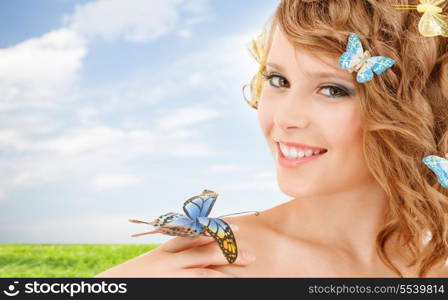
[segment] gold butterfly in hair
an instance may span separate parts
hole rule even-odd
[[[257,109],[257,102],[259,97],[260,97],[264,82],[263,79],[262,73],[265,69],[266,60],[266,56],[267,52],[264,46],[265,32],[262,32],[257,38],[256,40],[252,40],[247,46],[248,50],[251,55],[259,64],[259,68],[256,74],[254,79],[249,86],[249,84],[243,85],[243,96],[246,102],[253,108]],[[247,99],[244,92],[245,88],[250,86],[250,90],[252,99]]]
[[[416,5],[404,4],[397,4],[393,5],[394,8],[400,10],[411,10],[416,9],[418,12],[423,13],[418,25],[418,30],[423,36],[430,37],[441,35],[442,36],[448,37],[448,15],[442,13],[442,8],[438,6],[447,0],[419,0],[420,4]]]

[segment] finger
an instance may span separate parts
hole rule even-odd
[[[166,252],[172,253],[176,253],[182,251],[191,247],[195,247],[210,243],[214,241],[215,240],[211,237],[203,236],[200,236],[196,237],[176,237],[167,241],[164,243],[160,245],[159,249]]]
[[[224,273],[216,270],[205,268],[192,268],[187,270],[183,273],[180,275],[183,277],[192,277],[196,278],[199,277],[204,278],[202,277],[211,278],[235,278],[236,276]]]
[[[222,251],[219,247],[217,243],[212,243],[202,246],[188,249],[181,252],[176,253],[173,259],[173,263],[179,266],[186,268],[203,268],[208,266],[217,265],[225,265],[229,264],[228,260],[227,260]],[[247,265],[251,263],[255,260],[255,256],[244,250],[239,250],[237,258],[233,263],[235,265]]]
[[[158,247],[163,251],[175,253],[194,247],[205,245],[209,243],[214,242],[214,239],[210,236],[201,235],[196,237],[176,237],[167,241]],[[233,224],[229,224],[232,229],[232,231],[236,232],[239,230],[238,226]]]
[[[180,272],[170,273],[169,275],[163,276],[158,276],[158,278],[196,278],[200,277],[217,278],[234,278],[237,276],[228,274],[222,272],[211,269],[205,268],[192,268],[190,269],[184,269]]]

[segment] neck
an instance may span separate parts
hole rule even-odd
[[[376,181],[372,181],[363,185],[359,185],[343,192],[304,198],[297,198],[287,203],[282,211],[284,215],[283,222],[285,222],[281,228],[285,230],[284,234],[289,236],[307,240],[314,243],[327,246],[333,249],[338,249],[358,258],[368,264],[378,260],[376,249],[376,236],[384,223],[387,204],[385,193]],[[293,230],[299,228],[301,230]]]

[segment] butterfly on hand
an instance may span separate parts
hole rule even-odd
[[[429,37],[441,35],[442,36],[448,37],[448,15],[442,14],[442,8],[438,6],[447,0],[419,0],[420,4],[416,5],[404,4],[398,4],[392,5],[395,9],[402,10],[416,10],[423,14],[418,24],[418,29],[420,33],[424,36]]]
[[[372,79],[373,79],[373,73],[380,74],[384,71],[392,66],[396,61],[388,57],[378,56],[370,57],[370,53],[367,51],[364,52],[360,38],[354,33],[349,34],[348,42],[346,47],[346,51],[341,55],[339,59],[339,67],[342,69],[346,69],[350,72],[356,71],[357,73],[356,80],[360,83],[364,83]]]
[[[152,225],[157,229],[152,231],[133,235],[138,236],[156,233],[160,233],[173,236],[194,237],[202,234],[207,236],[207,233],[215,239],[229,263],[233,263],[236,260],[238,253],[236,241],[233,233],[229,225],[221,219],[217,218],[209,218],[208,216],[216,200],[218,194],[210,190],[204,189],[202,193],[192,197],[185,201],[183,208],[185,215],[172,212],[164,214],[160,216],[152,222],[147,222],[136,220],[128,220],[135,223],[142,223]]]
[[[422,159],[422,160],[437,176],[439,182],[444,188],[448,188],[448,154],[446,154],[446,159],[438,156],[432,155],[427,156]]]

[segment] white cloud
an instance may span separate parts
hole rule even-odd
[[[189,30],[183,29],[179,31],[178,30],[178,35],[183,38],[188,39],[191,37],[191,31]]]
[[[156,153],[161,153],[170,155],[207,155],[213,152],[210,147],[201,141],[199,131],[191,126],[201,122],[211,121],[219,116],[218,112],[209,108],[197,106],[195,107],[186,107],[177,109],[155,120],[152,127],[147,125],[147,129],[129,128],[114,128],[104,125],[92,127],[73,127],[64,132],[49,137],[35,136],[24,133],[24,130],[12,129],[0,129],[0,149],[31,153],[49,153],[64,156],[71,156],[86,153],[99,153],[99,151],[104,155],[133,155]],[[80,110],[82,121],[89,116],[95,116],[95,112],[89,107],[85,107]],[[175,149],[182,145],[183,149],[182,154]]]
[[[8,149],[9,150],[17,151],[19,152],[26,148],[28,144],[26,140],[20,133],[15,130],[11,129],[3,129],[5,130],[0,130],[0,149],[4,150]]]
[[[61,125],[58,120],[56,120],[46,111],[22,111],[20,112],[14,112],[0,113],[0,124],[2,124],[3,130],[0,129],[0,150],[2,147],[2,136],[5,132],[4,130],[12,132],[16,134],[19,132],[25,132],[29,135],[47,134],[56,131],[60,131]]]
[[[99,174],[95,176],[92,182],[92,187],[96,190],[101,190],[117,188],[124,188],[139,185],[145,182],[145,177],[130,174],[110,173],[106,173],[104,174]]]
[[[219,173],[229,173],[242,172],[246,172],[251,170],[255,167],[251,165],[239,164],[233,164],[229,163],[231,164],[218,164],[212,165],[203,170],[204,174]]]
[[[61,136],[39,141],[33,145],[30,145],[31,149],[37,152],[53,152],[62,155],[66,155],[79,154],[85,152],[95,152],[104,147],[112,147],[116,146],[121,142],[125,140],[127,136],[132,136],[135,132],[125,132],[121,130],[107,127],[98,127],[94,128],[89,128],[75,129]]]
[[[95,99],[96,108],[101,111],[106,111],[135,108],[144,105],[156,105],[166,101],[181,102],[195,98],[197,103],[206,103],[211,108],[221,108],[222,104],[226,105],[228,109],[229,105],[236,107],[247,106],[241,95],[241,88],[243,84],[248,82],[258,67],[250,56],[245,45],[256,34],[242,33],[234,35],[214,38],[206,43],[198,50],[181,56],[176,60],[162,68],[158,68],[156,72],[151,68],[145,71],[141,71],[111,86],[98,87],[83,95],[86,99]],[[253,110],[247,109],[247,114],[253,114]]]
[[[149,75],[145,76],[145,70],[140,69],[134,74],[120,74],[117,82],[107,82],[101,87],[94,81],[88,83],[88,89],[72,91],[86,54],[89,38],[101,38],[110,40],[149,41],[168,34],[176,34],[182,38],[189,38],[194,35],[194,25],[212,18],[207,0],[144,0],[136,1],[100,0],[77,6],[73,14],[66,18],[66,27],[0,51],[0,111],[22,108],[26,109],[0,114],[0,183],[0,199],[14,206],[15,199],[31,191],[25,187],[51,184],[39,188],[42,197],[55,201],[73,201],[53,193],[60,181],[78,189],[81,198],[93,190],[100,191],[111,188],[127,188],[150,182],[154,170],[135,167],[136,162],[150,163],[153,158],[169,160],[170,156],[201,157],[217,154],[201,129],[211,121],[236,112],[228,106],[221,110],[221,104],[246,105],[235,97],[234,91],[240,89],[239,83],[247,80],[256,68],[243,44],[255,36],[251,34],[219,37],[212,40],[204,39],[199,50],[183,54],[169,65],[165,65],[156,72],[147,63]],[[59,212],[41,207],[46,220],[0,226],[1,236],[9,242],[146,242],[151,238],[133,239],[128,236],[145,228],[127,223],[129,215],[104,216],[92,206],[92,217],[78,218],[74,215],[66,219],[55,217]],[[259,189],[264,197],[272,191],[262,190],[272,182],[262,173],[247,182],[231,183],[227,185],[239,197],[239,189]],[[239,166],[214,166],[209,171],[219,173],[236,172]],[[161,115],[156,103],[175,100],[162,107],[184,107]],[[155,207],[162,206],[163,201],[154,199],[147,216],[159,214]],[[160,177],[177,177],[160,168]],[[34,197],[25,198],[17,202],[35,201]],[[44,109],[29,106],[54,105]],[[101,200],[100,195],[95,195],[90,200]],[[77,100],[69,103],[62,102],[68,98]],[[157,238],[169,238],[157,234]],[[219,190],[227,189],[224,184]],[[9,194],[11,190],[19,192]]]
[[[241,86],[249,81],[257,69],[257,65],[248,52],[246,45],[250,40],[256,36],[256,32],[244,33],[245,32],[233,35],[217,37],[208,41],[208,43],[203,45],[201,49],[192,53],[183,56],[165,69],[166,74],[169,74],[161,83],[157,85],[168,91],[177,91],[180,96],[186,89],[207,92],[207,96],[218,108],[222,104],[231,104],[240,105],[245,104],[241,95]],[[176,82],[178,86],[172,90],[172,82]],[[236,94],[240,99],[235,99]],[[157,74],[159,79],[161,74]],[[207,98],[202,101],[206,102]]]
[[[121,38],[129,41],[138,42],[153,40],[158,38],[178,28],[191,25],[192,23],[183,24],[180,14],[181,11],[191,14],[193,19],[199,19],[199,22],[205,21],[209,12],[208,5],[208,0],[195,1],[188,1],[182,6],[184,1],[180,0],[130,0],[126,1],[118,0],[97,0],[97,1],[76,6],[75,11],[71,16],[66,16],[65,21],[70,28],[88,37],[100,37],[106,40],[115,40]]]
[[[80,122],[87,122],[94,117],[97,116],[97,111],[93,105],[88,105],[81,107],[78,112],[78,115]]]
[[[187,0],[184,5],[183,8],[186,12],[187,11],[198,14],[210,14],[210,9],[208,0]]]
[[[129,161],[139,157],[168,156],[189,157],[203,157],[217,154],[210,145],[202,141],[200,129],[186,127],[199,122],[204,122],[212,119],[212,111],[201,107],[194,108],[180,109],[168,114],[158,121],[164,124],[169,121],[181,117],[174,127],[166,126],[157,126],[157,120],[152,129],[140,129],[132,128],[128,129],[103,126],[80,128],[71,128],[64,132],[49,136],[29,135],[17,129],[6,129],[0,130],[0,149],[7,152],[12,151],[15,156],[0,160],[0,180],[2,184],[0,188],[0,193],[4,193],[16,187],[37,185],[64,180],[70,178],[80,180],[96,190],[114,187],[123,187],[135,185],[142,183],[143,178],[129,173]],[[207,119],[201,116],[207,111]]]
[[[133,107],[138,109],[139,105],[181,97],[193,90],[215,94],[217,90],[227,92],[229,85],[238,90],[238,81],[247,78],[254,66],[243,45],[250,35],[239,35],[229,37],[220,38],[207,46],[202,51],[183,57],[166,68],[163,74],[157,74],[158,85],[147,85],[152,80],[144,77],[136,77],[118,88],[109,86],[91,95],[86,99],[96,100],[94,108],[92,102],[78,107],[74,113],[75,123],[71,124],[63,131],[56,132],[49,130],[51,134],[43,135],[34,132],[42,123],[42,128],[52,129],[60,122],[57,118],[50,121],[47,116],[28,123],[38,125],[22,127],[14,125],[0,131],[0,149],[17,154],[17,158],[10,158],[0,161],[5,171],[1,177],[2,185],[0,192],[5,192],[18,186],[48,183],[70,178],[84,180],[99,172],[104,173],[129,173],[128,160],[143,156],[152,157],[156,155],[167,157],[171,156],[198,157],[216,155],[215,150],[205,141],[198,124],[222,117],[224,113],[212,107],[222,104],[241,105],[232,95],[231,102],[226,94],[219,94],[202,106],[182,107],[164,115],[150,116],[151,124],[147,120],[136,116],[112,127],[106,124],[98,114],[108,112],[115,114],[125,108]],[[232,189],[256,187],[257,183],[239,183],[228,186]],[[67,112],[73,112],[68,108]]]
[[[196,123],[211,120],[216,118],[219,114],[218,112],[212,109],[207,108],[195,107],[186,107],[177,109],[168,115],[158,120],[158,125],[161,129],[166,130],[176,129],[175,128],[188,126]]]
[[[99,0],[76,6],[74,14],[65,17],[67,28],[63,28],[49,32],[40,37],[30,39],[8,48],[0,49],[0,111],[8,111],[19,108],[41,106],[53,106],[56,102],[75,97],[72,89],[82,66],[82,61],[87,52],[86,38],[97,36],[110,40],[121,38],[131,41],[141,41],[154,40],[175,30],[181,38],[190,38],[192,34],[190,27],[195,23],[206,21],[210,16],[210,11],[208,7],[208,0],[197,0],[185,2],[181,0],[168,0],[164,1],[150,0]],[[164,96],[164,89],[153,89],[153,95],[144,94],[151,99],[156,99]],[[180,17],[181,12],[191,14],[188,16]]]
[[[278,190],[278,186],[275,171],[264,171],[250,175],[250,178],[246,180],[237,182],[223,184],[221,187],[222,189],[237,190],[271,190],[275,191]]]
[[[72,87],[73,83],[77,78],[77,73],[82,66],[82,60],[87,52],[84,39],[80,35],[73,31],[68,29],[59,29],[45,34],[40,37],[30,39],[8,48],[0,49],[0,111],[8,110],[20,107],[50,105],[61,98],[68,95],[67,90]]]
[[[215,109],[221,104],[242,105],[225,94],[231,85],[239,91],[238,82],[248,77],[255,67],[243,45],[251,35],[244,34],[236,36],[221,37],[209,44],[201,51],[182,57],[166,68],[154,79],[137,76],[120,86],[106,87],[89,95],[81,105],[62,108],[61,113],[67,112],[76,117],[73,124],[64,124],[62,119],[51,118],[51,114],[22,114],[16,121],[3,123],[9,125],[0,130],[0,150],[13,153],[14,157],[6,156],[0,163],[1,169],[5,171],[0,176],[2,183],[0,190],[3,194],[16,187],[56,182],[66,179],[80,180],[84,182],[99,173],[116,173],[133,174],[129,167],[129,161],[134,158],[161,156],[199,157],[216,155],[215,149],[206,142],[199,125],[223,116],[226,112]],[[217,94],[215,98],[202,100],[203,105],[186,106],[162,115],[160,111],[147,119],[132,115],[132,119],[125,120],[120,124],[114,123],[114,127],[105,123],[101,115],[106,112],[114,115],[130,107],[138,109],[140,105],[149,103],[153,105],[159,101],[181,97],[194,90],[211,95]],[[257,187],[257,183],[243,183],[229,184],[230,189]],[[148,85],[147,82],[158,82],[158,85]],[[2,116],[2,120],[7,120],[6,116]]]

